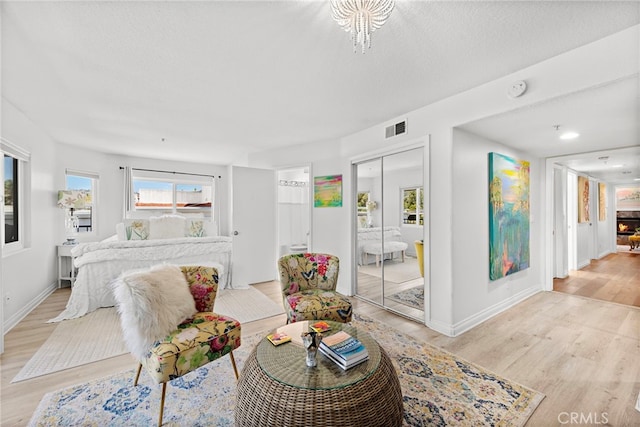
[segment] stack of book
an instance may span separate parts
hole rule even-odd
[[[361,342],[344,331],[340,331],[332,335],[325,337],[321,342],[319,348],[320,352],[326,356],[340,367],[345,370],[357,365],[367,360],[369,356],[365,347]]]

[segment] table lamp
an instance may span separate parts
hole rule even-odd
[[[65,220],[65,234],[67,241],[63,244],[72,245],[77,243],[75,240],[78,234],[79,224],[79,218],[73,214],[76,209],[82,209],[87,206],[90,198],[90,194],[88,191],[80,190],[60,190],[58,193],[57,207],[64,209],[66,213]]]

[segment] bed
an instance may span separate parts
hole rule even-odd
[[[402,248],[391,247],[393,244],[402,242],[402,235],[398,226],[387,226],[383,227],[359,228],[357,237],[358,241],[358,259],[359,265],[364,265],[368,264],[367,253],[378,254],[382,254],[383,249],[382,247],[383,237],[385,244],[385,253],[400,251],[404,251],[408,245],[403,244]],[[377,251],[372,249],[379,247]]]
[[[65,311],[48,322],[55,322],[80,317],[98,308],[114,306],[115,302],[110,283],[124,271],[147,268],[157,264],[196,265],[215,266],[219,271],[221,287],[231,287],[231,268],[232,238],[226,236],[192,237],[140,240],[119,240],[114,236],[101,242],[83,243],[73,248],[71,252],[78,272]]]

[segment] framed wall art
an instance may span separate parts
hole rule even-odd
[[[589,192],[589,178],[582,176],[578,176],[578,223],[582,223],[589,222],[590,220],[589,203],[590,203]]]
[[[342,207],[342,175],[330,175],[328,176],[322,176],[314,177],[314,207]]]
[[[491,152],[489,156],[489,260],[490,280],[495,280],[528,268],[530,264],[530,209],[529,203],[530,187],[530,165],[528,161],[514,159],[507,156]]]

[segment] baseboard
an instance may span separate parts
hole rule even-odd
[[[603,253],[598,254],[598,259],[600,259],[612,253],[614,253],[610,251],[612,250],[606,250],[602,252]]]
[[[428,321],[425,325],[429,328],[437,332],[449,337],[454,337],[454,330],[453,325],[437,321]]]
[[[4,324],[4,335],[8,332],[14,327],[50,295],[57,289],[57,282],[52,284],[47,287],[38,295],[33,299],[25,306],[7,320]]]
[[[589,265],[591,260],[587,260],[587,261],[581,263],[577,265],[577,270],[579,270]]]
[[[454,337],[458,336],[498,314],[508,309],[530,297],[542,291],[542,286],[528,288],[514,295],[507,299],[502,301],[479,312],[453,325],[452,330],[453,335],[447,335]]]

